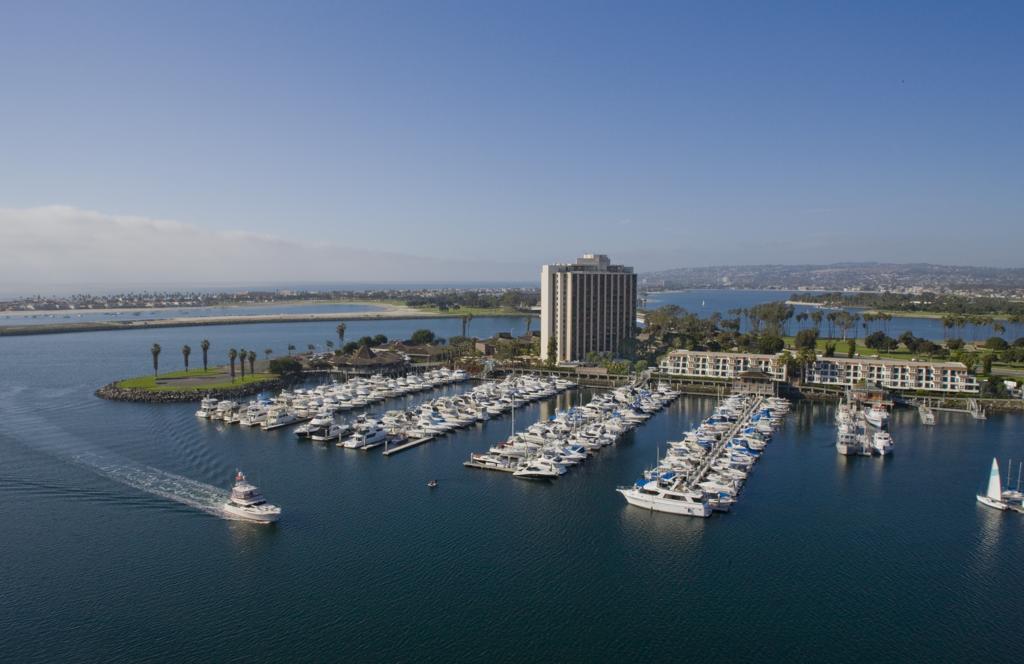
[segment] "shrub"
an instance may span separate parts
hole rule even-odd
[[[815,349],[818,336],[818,330],[813,328],[807,328],[799,331],[796,335],[794,343],[797,349]]]
[[[435,339],[435,335],[430,329],[419,329],[414,332],[411,337],[410,340],[412,344],[421,345],[432,343]]]
[[[298,359],[291,357],[279,357],[270,361],[269,366],[270,371],[282,377],[296,377],[301,375],[303,368],[302,364]]]
[[[985,341],[984,345],[987,349],[999,351],[1006,350],[1010,345],[1002,338],[994,335]]]

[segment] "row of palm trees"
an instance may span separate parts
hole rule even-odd
[[[942,317],[944,337],[953,329],[961,330],[970,324],[974,329],[974,337],[976,341],[979,329],[990,327],[995,335],[999,336],[1005,333],[1006,329],[1004,324],[990,315],[971,315],[949,314]],[[1008,317],[1008,322],[1017,324],[1024,321],[1024,317],[1015,314]]]
[[[245,362],[249,363],[250,375],[255,373],[255,361],[258,354],[252,350],[229,348],[228,355],[232,380],[235,376],[235,362],[241,360],[239,366],[242,379],[245,375]],[[160,344],[154,343],[150,349],[155,377],[158,373],[159,365],[159,357],[162,351]],[[202,351],[203,371],[208,371],[208,364],[210,344],[209,340],[203,339],[200,345]],[[190,346],[186,344],[181,349],[185,370],[189,372],[189,363],[192,350]],[[263,351],[268,360],[272,354],[273,350],[268,348]],[[294,346],[289,344],[289,351],[294,350]]]

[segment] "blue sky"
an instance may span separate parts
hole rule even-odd
[[[429,276],[440,279],[533,278],[540,263],[595,250],[645,269],[726,263],[794,263],[869,260],[1020,266],[1024,180],[1024,46],[1024,3],[760,3],[467,2],[343,3],[7,3],[0,12],[0,217],[24,262],[28,245],[69,267],[67,276],[106,278],[100,267],[49,236],[82,216],[101,235],[126,223],[165,220],[210,244],[243,234],[305,246],[336,247],[369,257],[381,250],[431,261]],[[409,280],[418,276],[392,256],[371,279]],[[199,273],[206,280],[233,271],[227,263]],[[320,278],[300,267],[279,277]],[[60,224],[41,223],[48,210],[63,216]]]

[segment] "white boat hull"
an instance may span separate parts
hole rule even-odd
[[[226,503],[223,507],[224,514],[230,518],[258,523],[268,524],[276,522],[280,517],[282,511],[253,510],[247,509]]]
[[[983,495],[977,495],[976,498],[978,502],[988,507],[1000,510],[1008,510],[1008,505],[1004,502],[995,500]]]
[[[633,489],[617,489],[631,505],[654,511],[707,518],[713,513],[711,507],[705,502],[665,499],[641,493]]]

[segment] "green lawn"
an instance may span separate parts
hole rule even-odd
[[[276,379],[278,375],[268,372],[246,373],[244,380],[237,372],[235,379],[231,379],[229,370],[224,367],[216,367],[206,371],[198,370],[170,372],[156,376],[142,376],[118,381],[116,386],[127,389],[141,389],[158,392],[165,391],[193,391],[200,392],[208,390],[229,388]]]
[[[856,347],[855,352],[863,357],[869,357],[877,355],[882,358],[909,360],[916,356],[907,350],[881,351],[869,348],[864,343],[864,339],[856,339]],[[826,344],[834,342],[836,353],[841,356],[848,356],[849,350],[849,342],[841,339],[836,339],[832,340],[819,338],[816,343],[816,349],[818,353],[824,353]],[[795,349],[795,337],[789,336],[783,338],[787,348],[793,352]]]

